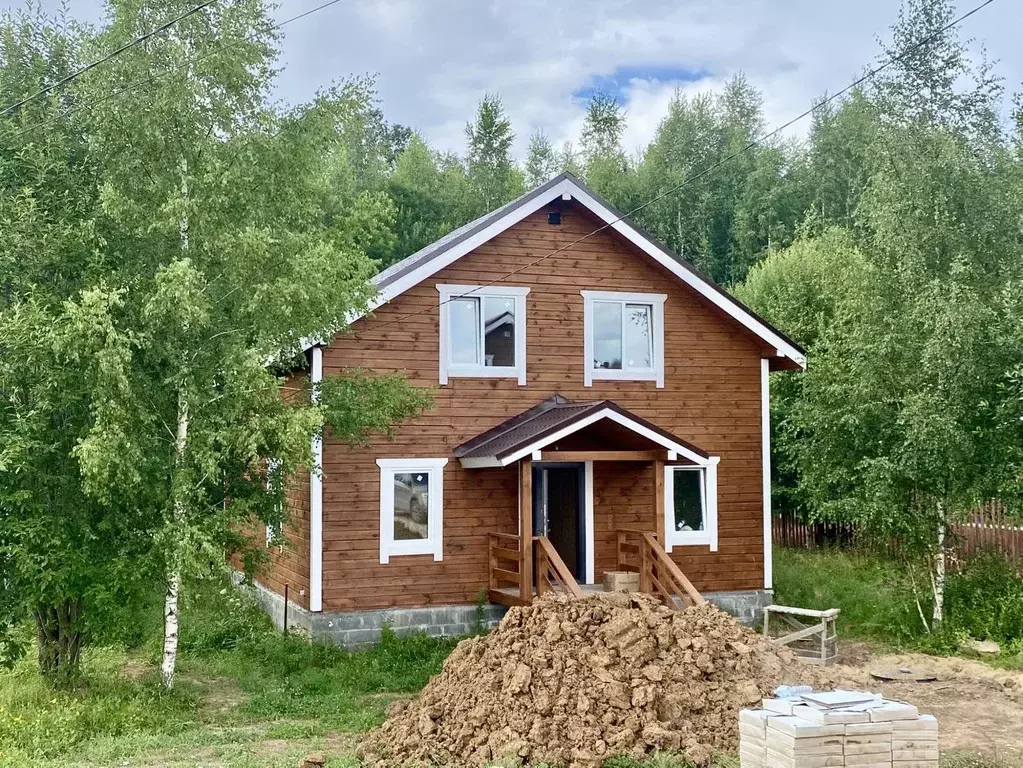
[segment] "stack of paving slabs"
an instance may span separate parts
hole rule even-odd
[[[938,768],[938,723],[933,715],[923,714],[916,719],[897,720],[892,722],[893,727],[892,740],[892,768]]]
[[[740,764],[745,768],[938,768],[938,737],[937,722],[933,716],[919,714],[917,708],[909,704],[886,700],[879,695],[852,691],[834,691],[826,693],[812,693],[785,698],[764,699],[761,709],[740,711]],[[759,724],[763,724],[763,741],[759,740]]]
[[[739,714],[739,749],[740,761],[742,768],[765,768],[767,752],[767,720],[777,714],[764,709],[742,709]]]

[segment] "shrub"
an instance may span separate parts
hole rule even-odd
[[[949,576],[946,585],[946,631],[966,634],[978,639],[989,639],[1004,644],[1023,642],[1023,580],[1017,567],[995,552],[990,552],[964,562],[960,571]]]

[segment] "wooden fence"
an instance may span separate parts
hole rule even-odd
[[[1015,562],[1023,561],[1023,524],[1011,516],[1004,503],[997,501],[991,501],[982,505],[968,515],[965,522],[950,524],[947,539],[950,553],[959,559],[967,559],[986,552],[998,552],[1008,559]],[[806,522],[793,515],[783,513],[774,516],[772,528],[773,543],[778,546],[806,549],[833,547],[847,548],[867,543],[858,536],[855,523]]]

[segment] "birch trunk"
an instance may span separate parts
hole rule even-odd
[[[178,646],[179,623],[178,618],[181,572],[182,546],[180,533],[183,531],[185,519],[185,502],[180,484],[175,483],[174,491],[171,551],[168,561],[167,585],[164,610],[164,645],[161,673],[164,686],[169,690],[173,688]],[[179,469],[183,466],[187,444],[189,421],[188,400],[186,391],[183,386],[179,391],[177,429],[175,439],[175,463]]]
[[[164,644],[161,674],[164,686],[170,691],[173,687],[178,646],[179,624],[179,595],[181,583],[182,551],[182,537],[186,516],[184,489],[175,476],[172,489],[173,499],[171,547],[168,559],[164,613]],[[189,426],[189,406],[187,388],[181,384],[178,393],[177,427],[175,437],[175,475],[179,475],[184,466]],[[181,252],[183,256],[187,254],[189,247],[189,222],[187,214],[182,217],[179,227]],[[182,158],[180,164],[182,198],[188,202],[187,159]]]
[[[943,621],[944,607],[944,594],[946,567],[946,557],[945,546],[946,528],[944,503],[940,500],[938,504],[940,520],[938,531],[938,548],[934,557],[932,576],[933,602],[932,626],[936,627]]]

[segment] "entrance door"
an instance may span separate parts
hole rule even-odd
[[[584,465],[580,464],[551,464],[534,465],[533,472],[534,504],[534,535],[546,535],[575,578],[581,581],[585,578],[584,492]]]

